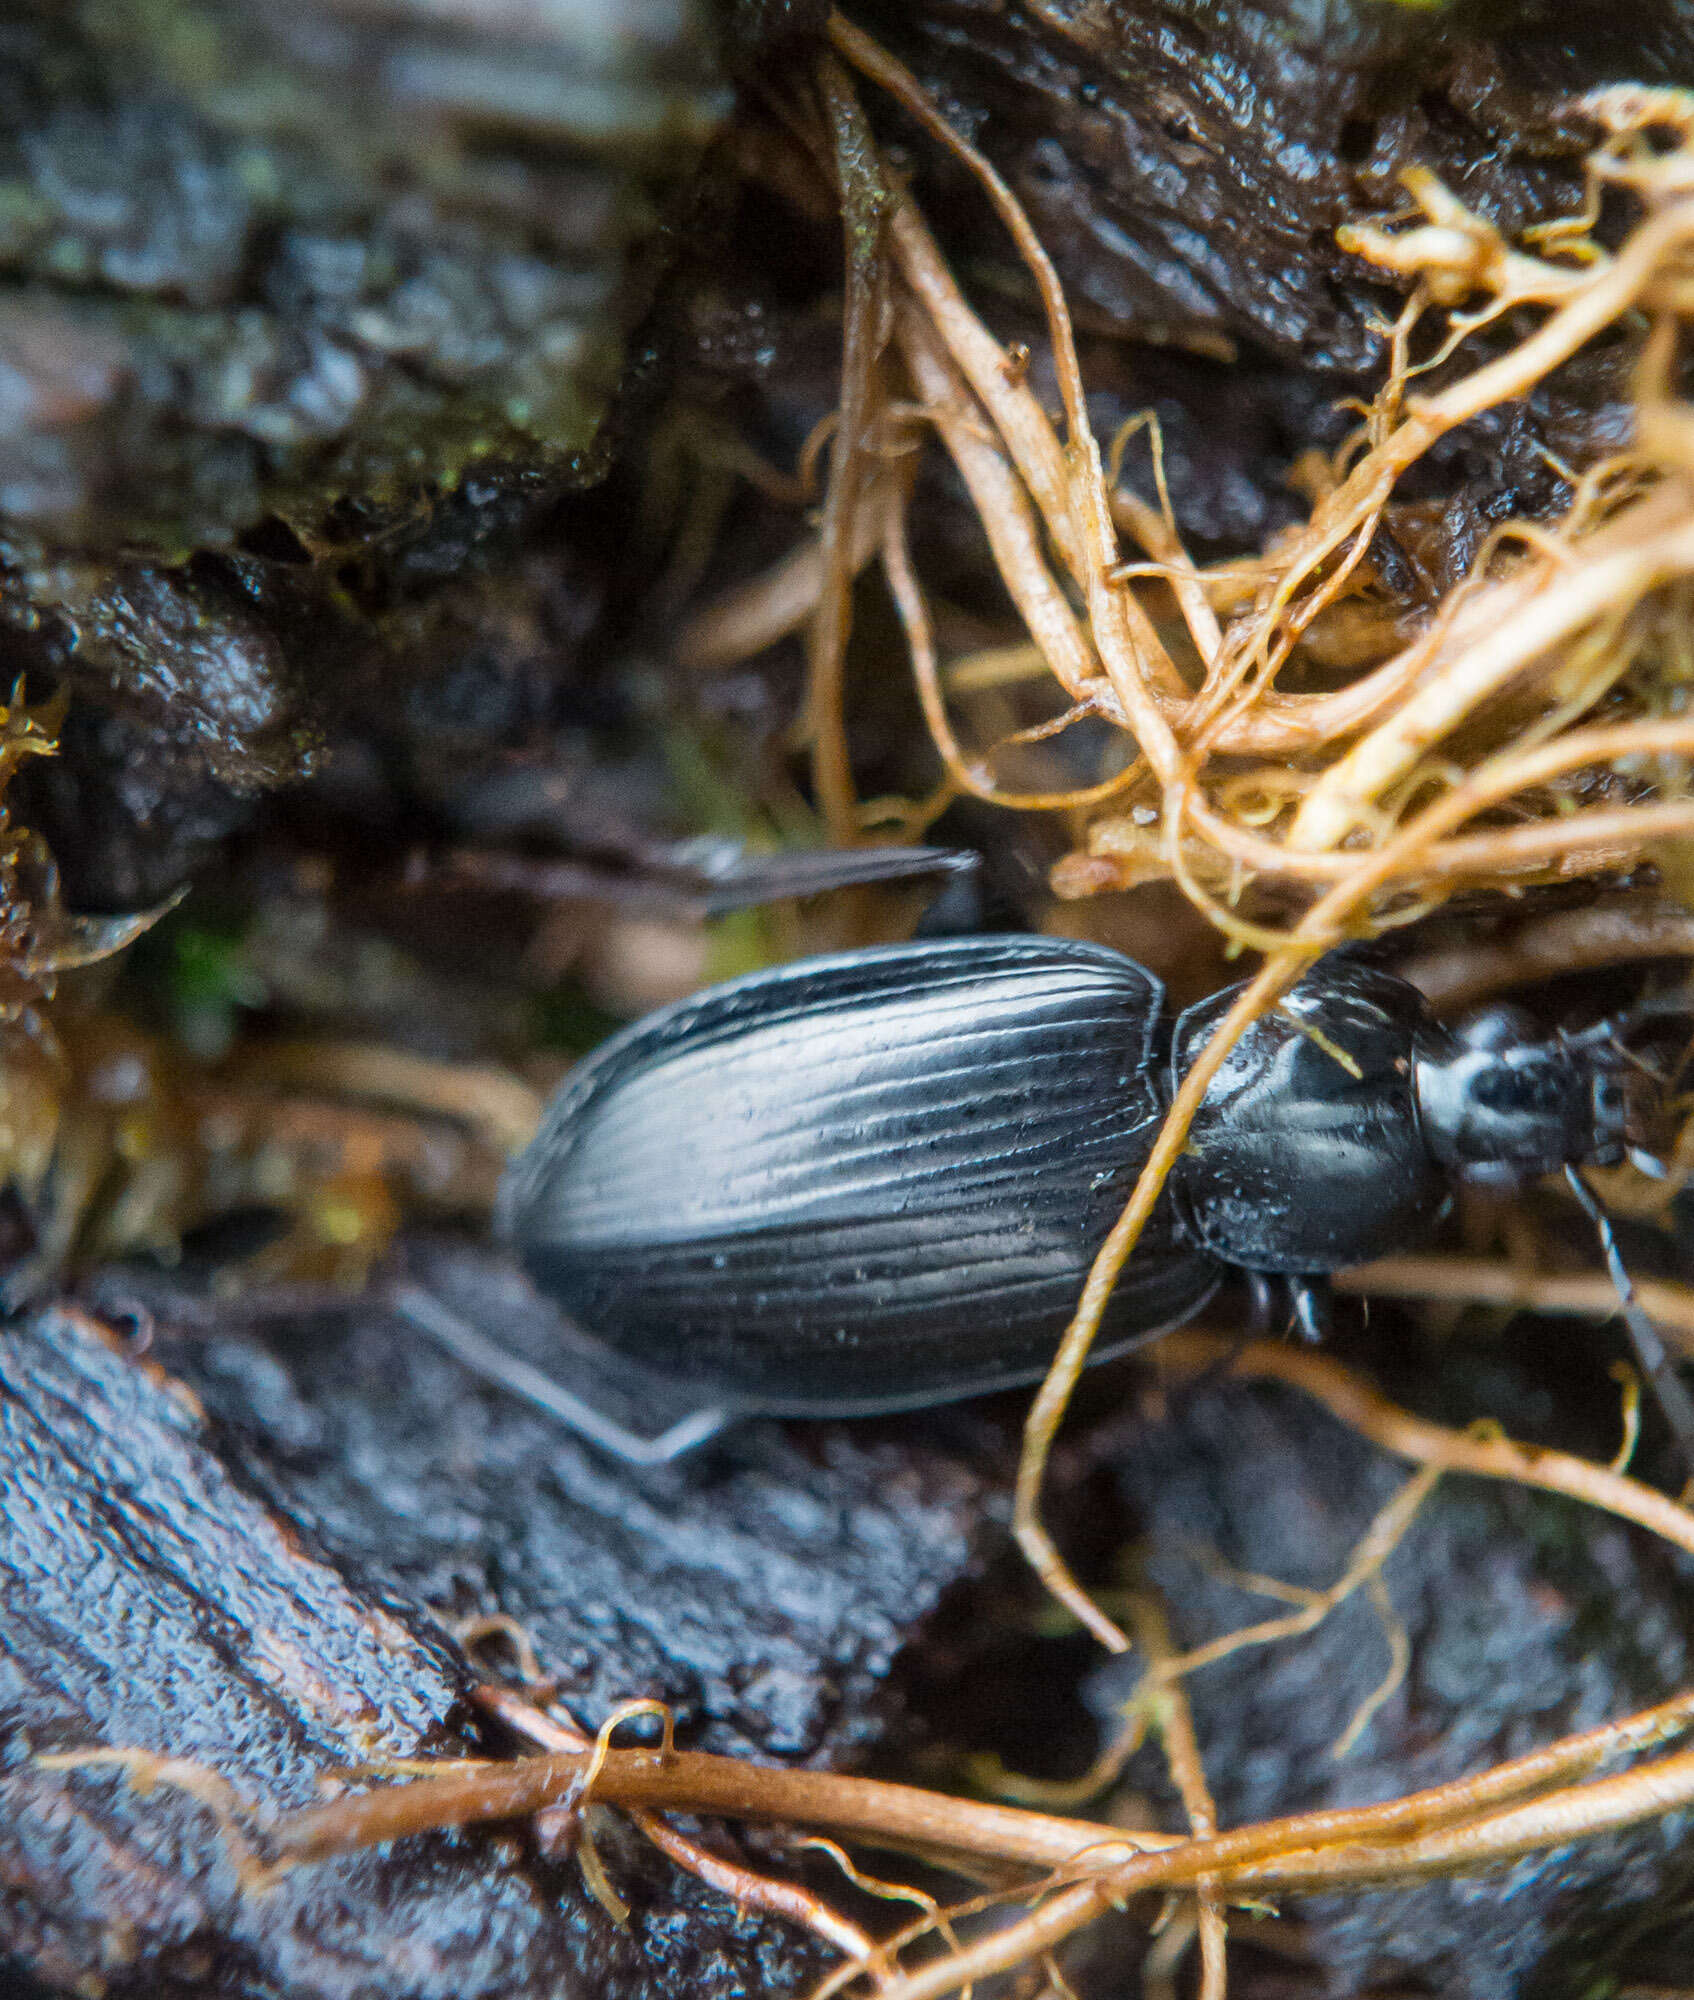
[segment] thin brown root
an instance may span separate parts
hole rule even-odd
[[[643,1837],[676,1865],[746,1909],[756,1909],[809,1931],[868,1970],[877,1950],[872,1938],[801,1885],[773,1879],[717,1854],[677,1830],[656,1813],[633,1809],[628,1815]],[[522,1698],[487,1685],[477,1691],[478,1704],[543,1751],[581,1753],[591,1748],[588,1738],[576,1727],[564,1725]]]
[[[540,1121],[541,1101],[535,1090],[507,1071],[490,1066],[442,1063],[384,1043],[300,1041],[265,1043],[244,1060],[232,1080],[248,1087],[263,1084],[277,1089],[364,1098],[417,1115],[438,1117],[464,1124],[504,1154],[517,1153],[532,1139]]]
[[[697,1752],[636,1750],[607,1751],[595,1776],[594,1796],[602,1803],[807,1826],[940,1855],[984,1855],[1041,1869],[1062,1865],[1092,1850],[1169,1846],[1174,1837],[1155,1831],[1129,1832],[842,1775],[763,1767]],[[428,1829],[520,1819],[579,1795],[587,1758],[578,1754],[525,1759],[500,1766],[444,1767],[436,1776],[302,1810],[279,1823],[274,1836],[280,1852],[306,1860],[381,1845]]]
[[[687,621],[673,643],[673,657],[684,668],[707,671],[729,668],[760,653],[792,633],[802,630],[816,612],[826,586],[827,554],[820,539],[801,544],[762,575],[726,594]],[[874,557],[891,481],[873,476],[853,511],[848,540],[847,564],[850,576],[857,577]]]
[[[1095,1258],[1075,1314],[1027,1417],[1014,1502],[1013,1531],[1026,1557],[1049,1591],[1112,1651],[1127,1651],[1128,1639],[1073,1578],[1040,1520],[1040,1498],[1048,1457],[1120,1271],[1138,1239],[1182,1147],[1205,1092],[1240,1034],[1292,984],[1316,949],[1269,962],[1243,990],[1183,1079],[1129,1200]]]
[[[594,1795],[603,1803],[650,1811],[701,1811],[786,1824],[824,1826],[942,1855],[1021,1862],[1048,1872],[1027,1894],[1041,1898],[1028,1917],[889,1981],[889,2000],[946,1994],[995,1971],[1038,1960],[1081,1925],[1132,1895],[1214,1889],[1219,1899],[1256,1901],[1297,1888],[1388,1881],[1466,1869],[1620,1827],[1694,1802],[1694,1752],[1661,1757],[1613,1779],[1591,1779],[1602,1765],[1653,1750],[1694,1723],[1694,1691],[1468,1778],[1380,1805],[1311,1814],[1187,1840],[1139,1835],[815,1772],[770,1769],[669,1749],[606,1751],[594,1772]],[[276,1849],[297,1860],[317,1859],[431,1828],[521,1817],[584,1794],[594,1754],[580,1751],[440,1774],[289,1815],[272,1830]],[[880,1946],[880,1964],[939,1925],[928,1909],[916,1925]],[[868,1965],[852,1959],[826,1986],[833,1992]],[[986,1908],[1001,1900],[998,1893],[966,1908]]]
[[[1399,963],[1397,972],[1421,990],[1436,1010],[1453,1014],[1505,990],[1574,972],[1657,958],[1694,958],[1694,914],[1676,903],[1657,896],[1638,896],[1553,915],[1520,925],[1496,943],[1471,942],[1448,951],[1425,953]]]
[[[1308,1602],[1284,1617],[1267,1620],[1230,1632],[1187,1652],[1171,1656],[1161,1669],[1166,1678],[1188,1674],[1246,1647],[1268,1644],[1313,1631],[1344,1601],[1379,1578],[1382,1567],[1407,1532],[1441,1476],[1442,1467],[1432,1464],[1413,1476],[1385,1504],[1358,1541],[1341,1577],[1327,1590],[1311,1593]]]
[[[1216,1336],[1181,1331],[1168,1337],[1152,1352],[1159,1369],[1181,1375],[1215,1367],[1243,1379],[1279,1380],[1313,1397],[1339,1419],[1385,1451],[1435,1470],[1493,1478],[1564,1495],[1646,1528],[1689,1553],[1694,1553],[1694,1512],[1651,1487],[1572,1454],[1518,1443],[1498,1434],[1462,1433],[1420,1418],[1392,1403],[1349,1371],[1319,1354],[1262,1341],[1239,1347]]]
[[[1216,1808],[1206,1777],[1192,1714],[1162,1607],[1151,1597],[1138,1596],[1132,1609],[1135,1631],[1160,1690],[1152,1714],[1170,1774],[1182,1800],[1192,1836],[1203,1838],[1217,1832]],[[1198,1937],[1201,1957],[1200,2000],[1223,2000],[1227,1979],[1226,1954],[1226,1919],[1213,1882],[1203,1879],[1196,1884]]]
[[[120,1770],[134,1791],[143,1795],[158,1787],[186,1794],[213,1816],[243,1889],[258,1894],[292,1864],[268,1865],[262,1861],[245,1827],[255,1819],[255,1810],[218,1771],[197,1760],[160,1755],[140,1747],[91,1746],[70,1751],[37,1753],[30,1761],[39,1770],[61,1772],[108,1769]]]
[[[1396,1257],[1335,1275],[1337,1288],[1368,1295],[1429,1299],[1567,1316],[1609,1319],[1619,1311],[1618,1295],[1609,1277],[1599,1273],[1561,1276],[1528,1272],[1502,1260],[1429,1255]],[[1651,1319],[1685,1355],[1694,1356],[1694,1289],[1671,1281],[1643,1278],[1634,1280],[1637,1297]]]
[[[1346,1758],[1361,1739],[1375,1717],[1405,1681],[1411,1662],[1410,1638],[1404,1623],[1395,1609],[1384,1580],[1379,1573],[1367,1579],[1366,1587],[1388,1643],[1390,1658],[1389,1665],[1382,1679],[1360,1704],[1331,1748],[1330,1755],[1338,1761]]]

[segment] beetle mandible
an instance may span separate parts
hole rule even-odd
[[[741,1413],[859,1415],[937,1403],[1040,1377],[1048,1364],[1094,1258],[1146,1160],[1174,1087],[1234,998],[1222,992],[1165,1025],[1161,983],[1129,958],[1093,944],[1021,935],[926,940],[805,960],[733,981],[663,1009],[613,1036],[567,1077],[501,1188],[500,1223],[538,1286],[599,1343],[699,1397],[700,1414],[657,1439],[630,1438],[561,1389],[548,1406],[632,1458],[667,1457]],[[1184,1153],[1115,1291],[1096,1351],[1101,1357],[1181,1323],[1203,1308],[1228,1268],[1299,1277],[1330,1272],[1403,1247],[1435,1226],[1465,1173],[1517,1180],[1621,1158],[1655,1107],[1658,1087],[1609,1026],[1537,1041],[1499,1012],[1457,1035],[1435,1022],[1414,986],[1382,970],[1332,953],[1239,1040],[1206,1094]],[[482,1342],[466,1358],[496,1374]]]

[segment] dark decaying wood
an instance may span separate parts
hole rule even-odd
[[[880,1727],[874,1692],[913,1625],[975,1560],[973,1479],[944,1461],[920,1465],[888,1438],[832,1438],[798,1484],[797,1447],[754,1433],[734,1455],[633,1483],[505,1399],[481,1394],[382,1314],[366,1309],[254,1338],[159,1335],[167,1364],[135,1362],[83,1316],[49,1312],[0,1335],[0,1924],[16,1973],[53,1990],[325,1996],[625,1995],[800,1991],[821,1965],[811,1948],[707,1894],[634,1841],[605,1844],[606,1865],[635,1912],[622,1932],[589,1897],[571,1860],[543,1860],[523,1834],[427,1839],[242,1888],[236,1848],[201,1798],[109,1768],[44,1769],[39,1754],[117,1746],[202,1764],[254,1813],[311,1802],[338,1771],[391,1759],[483,1752],[463,1701],[472,1676],[445,1623],[479,1610],[518,1617],[586,1720],[625,1695],[660,1694],[676,1702],[696,1742],[814,1756],[838,1754]],[[206,1416],[173,1372],[188,1361],[207,1403],[240,1421],[240,1435]],[[278,1332],[295,1335],[291,1366],[276,1359]]]

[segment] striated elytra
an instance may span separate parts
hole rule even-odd
[[[1144,1164],[1173,1087],[1231,1002],[1223,993],[1166,1024],[1159,981],[1110,949],[1029,935],[923,941],[808,960],[740,979],[664,1009],[614,1036],[569,1075],[503,1186],[500,1222],[537,1285],[601,1345],[730,1412],[859,1414],[944,1401],[1041,1375],[1072,1312],[1090,1265]],[[1241,1039],[1208,1091],[1182,1160],[1116,1289],[1097,1352],[1104,1355],[1184,1321],[1207,1301],[1226,1269],[1316,1275],[1407,1246],[1439,1219],[1460,1173],[1522,1178],[1622,1155],[1648,1083],[1608,1029],[1538,1041],[1496,1015],[1458,1036],[1434,1023],[1414,987],[1383,971],[1332,955]]]

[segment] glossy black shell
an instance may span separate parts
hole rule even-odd
[[[1102,947],[1031,937],[924,942],[822,958],[741,979],[661,1011],[613,1037],[572,1073],[502,1191],[502,1222],[538,1284],[586,1331],[645,1367],[762,1410],[848,1414],[924,1404],[1040,1376],[1073,1312],[1090,1263],[1132,1188],[1163,1114],[1152,1041],[1163,998],[1159,982],[1132,962]],[[1161,1204],[1117,1287],[1103,1332],[1106,1349],[1181,1323],[1205,1303],[1220,1275]]]
[[[1406,1248],[1427,1234],[1451,1201],[1449,1176],[1431,1153],[1417,1097],[1419,1065],[1445,1046],[1414,986],[1379,969],[1330,957],[1240,1037],[1205,1095],[1172,1178],[1187,1226],[1198,1243],[1226,1262],[1267,1273],[1325,1273]],[[1184,1073],[1237,997],[1237,988],[1200,1003],[1180,1017],[1173,1038],[1173,1069]]]

